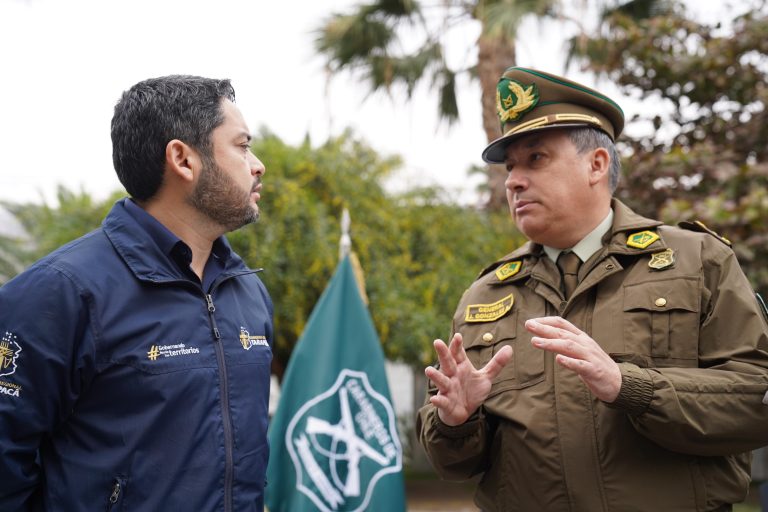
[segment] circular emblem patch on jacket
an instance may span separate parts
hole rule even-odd
[[[341,510],[353,512],[366,510],[377,482],[390,473],[398,473],[402,466],[402,451],[395,425],[395,415],[390,402],[372,388],[365,373],[345,369],[340,372],[336,381],[329,389],[310,400],[291,419],[285,435],[285,443],[297,474],[296,487],[313,501],[319,510],[326,512]]]

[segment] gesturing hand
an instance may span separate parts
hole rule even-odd
[[[609,403],[615,401],[619,394],[622,381],[621,373],[617,364],[599,345],[595,340],[566,320],[560,317],[544,317],[527,320],[525,324],[526,329],[535,336],[530,340],[534,346],[555,353],[555,360],[562,366],[575,372],[598,399]]]
[[[456,333],[448,346],[441,340],[435,340],[434,344],[440,366],[439,370],[430,366],[425,369],[425,374],[437,387],[438,393],[430,398],[430,401],[437,409],[440,420],[447,425],[453,426],[462,424],[476,411],[489,394],[493,380],[512,358],[512,348],[508,346],[502,347],[482,369],[477,370],[467,357],[463,347],[461,334]]]

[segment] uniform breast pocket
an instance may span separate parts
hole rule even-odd
[[[631,284],[624,287],[623,306],[623,327],[624,347],[626,352],[649,358],[655,366],[672,366],[695,367],[698,361],[698,341],[700,321],[700,289],[698,277],[682,277]]]
[[[490,396],[493,396],[505,390],[526,388],[544,380],[544,352],[532,346],[530,342],[530,333],[518,326],[518,313],[516,309],[497,321],[485,323],[467,323],[461,326],[459,330],[463,335],[465,349],[470,360],[476,368],[482,368],[503,346],[510,345],[513,349],[512,360],[504,367],[493,383]]]

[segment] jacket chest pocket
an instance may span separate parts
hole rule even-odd
[[[623,330],[624,348],[626,352],[650,358],[655,366],[672,366],[695,367],[698,363],[698,340],[700,320],[700,303],[699,280],[696,276],[689,278],[676,278],[625,285],[623,297]]]
[[[506,390],[526,388],[542,381],[545,375],[544,368],[544,361],[545,355],[543,351],[535,348],[530,342],[530,334],[518,326],[518,311],[515,309],[495,322],[479,323],[467,323],[461,326],[459,330],[463,337],[465,350],[469,359],[476,368],[483,368],[502,347],[509,345],[513,348],[512,360],[503,368],[493,383],[489,397]]]

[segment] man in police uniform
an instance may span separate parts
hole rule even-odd
[[[696,222],[673,227],[640,216],[612,197],[621,170],[613,142],[624,126],[623,112],[617,104],[599,92],[560,77],[530,69],[509,68],[498,82],[497,104],[504,134],[482,152],[486,162],[507,164],[506,190],[512,218],[530,242],[486,268],[462,297],[455,315],[451,345],[435,340],[439,365],[425,369],[430,382],[428,399],[416,420],[420,441],[441,477],[458,480],[481,474],[475,500],[484,511],[721,511],[744,499],[749,488],[749,451],[768,442],[768,330],[762,311],[727,241]]]

